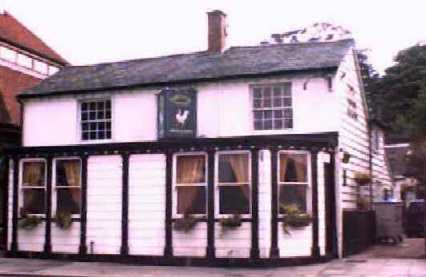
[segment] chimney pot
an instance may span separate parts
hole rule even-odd
[[[226,30],[226,14],[219,10],[215,10],[208,13],[208,52],[215,53],[220,53],[224,50],[226,42],[227,31]]]

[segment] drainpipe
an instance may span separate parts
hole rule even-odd
[[[369,122],[368,125],[368,135],[369,155],[369,173],[371,177],[371,180],[369,186],[369,210],[372,210],[373,208],[373,182],[374,178],[373,173],[373,162],[372,164],[373,157],[372,142],[371,144],[372,137],[372,133],[371,122]]]

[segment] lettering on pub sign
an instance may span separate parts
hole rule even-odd
[[[194,137],[196,136],[196,91],[191,88],[189,89],[165,89],[160,92],[158,102],[158,111],[159,138],[171,138]]]

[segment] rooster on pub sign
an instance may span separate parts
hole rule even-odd
[[[164,98],[164,125],[163,123],[164,130],[163,134],[167,137],[193,137],[196,133],[196,91],[192,89],[170,90],[164,90],[162,95]]]

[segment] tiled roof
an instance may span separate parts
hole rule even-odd
[[[37,95],[43,95],[91,91],[134,86],[155,85],[164,85],[188,81],[205,81],[241,77],[265,76],[269,74],[308,70],[335,69],[340,63],[344,56],[353,45],[353,40],[343,40],[335,42],[302,43],[245,47],[232,47],[222,53],[201,52],[152,58],[100,64],[88,66],[71,66],[63,68],[59,72],[44,80],[37,86],[24,92],[20,97],[29,97]]]
[[[52,49],[47,45],[38,37],[29,30],[24,26],[15,18],[7,12],[3,12],[5,13],[0,13],[0,41],[3,41],[30,52],[65,66],[68,62]]]

